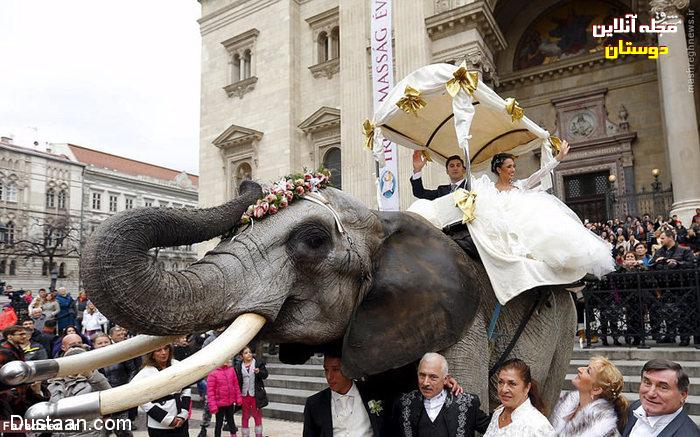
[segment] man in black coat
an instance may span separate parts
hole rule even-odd
[[[450,184],[440,185],[434,190],[424,188],[422,181],[422,170],[427,162],[420,151],[416,151],[413,155],[413,174],[410,179],[411,182],[413,195],[417,198],[422,199],[433,200],[439,197],[449,194],[459,188],[466,188],[466,183],[465,178],[466,170],[463,159],[457,155],[450,156],[446,162],[446,172],[450,179]]]
[[[632,437],[654,435],[661,437],[696,437],[700,436],[698,428],[683,409],[684,404],[688,396],[689,378],[678,363],[663,359],[653,359],[645,364],[641,373],[641,382],[639,390],[639,401],[633,402],[628,411],[628,418],[622,437]]]
[[[448,375],[448,366],[444,357],[436,353],[428,353],[421,359],[418,370],[418,378],[419,390],[415,390],[405,394],[395,403],[392,415],[395,422],[393,435],[402,436],[431,437],[473,437],[477,431],[483,434],[489,426],[490,417],[480,409],[480,402],[478,396],[465,393],[455,396],[444,388],[445,382]]]
[[[343,374],[341,370],[341,358],[327,353],[324,358],[324,371],[329,387],[308,398],[305,405],[303,437],[333,437],[335,432],[339,435],[345,435],[346,431],[351,431],[352,435],[357,435],[378,437],[387,435],[384,430],[385,402],[379,399],[371,399],[366,389],[361,383],[357,383]]]
[[[693,254],[691,250],[679,246],[675,240],[675,236],[673,230],[664,230],[659,237],[659,243],[663,246],[655,252],[654,256],[650,262],[653,268],[659,269],[674,268],[689,268],[693,267]]]

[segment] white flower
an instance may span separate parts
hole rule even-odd
[[[371,414],[379,415],[383,410],[383,401],[371,400],[368,402],[368,406]]]

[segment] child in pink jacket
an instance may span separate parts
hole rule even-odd
[[[221,433],[224,417],[229,425],[232,437],[237,437],[237,428],[233,419],[234,405],[242,405],[242,397],[236,373],[233,367],[226,364],[211,372],[208,376],[207,381],[207,388],[208,404],[210,412],[216,415],[215,432],[215,437],[221,437]]]

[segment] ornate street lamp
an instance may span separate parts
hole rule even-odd
[[[55,292],[55,286],[57,281],[58,275],[58,270],[54,262],[54,265],[51,271],[50,276],[51,280],[50,285],[50,290],[52,293]]]
[[[654,178],[654,180],[651,184],[653,191],[657,192],[661,190],[662,186],[662,182],[659,179],[660,174],[660,170],[658,168],[654,168],[651,173]]]
[[[608,177],[608,183],[606,189],[606,199],[607,219],[610,220],[614,217],[613,208],[616,201],[615,190],[616,175],[610,174]]]

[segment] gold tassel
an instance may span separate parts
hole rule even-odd
[[[422,150],[421,153],[424,159],[429,162],[433,162],[432,158],[428,150]]]
[[[549,141],[552,147],[552,152],[553,150],[554,155],[556,155],[560,152],[562,143],[561,139],[553,135],[549,137]]]
[[[405,94],[396,104],[399,108],[405,112],[410,114],[417,115],[417,111],[425,107],[427,103],[421,96],[421,92],[415,89],[410,86],[406,86],[405,90]]]

